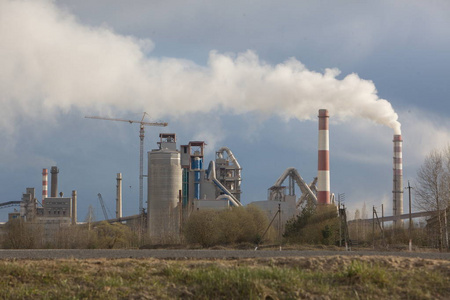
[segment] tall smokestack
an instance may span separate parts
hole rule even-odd
[[[317,199],[319,204],[330,204],[330,182],[329,159],[329,115],[328,110],[324,109],[319,109],[319,128],[318,151],[318,174],[317,195]]]
[[[50,197],[58,197],[58,175],[59,171],[58,167],[54,166],[50,169],[50,172],[52,175],[51,189],[50,193]]]
[[[122,175],[121,173],[117,173],[117,177],[116,194],[116,218],[122,218]]]
[[[72,193],[72,225],[76,225],[77,223],[77,194],[76,190],[73,190]]]
[[[394,143],[393,171],[393,215],[398,216],[403,214],[403,185],[402,162],[402,139],[401,135],[394,135],[393,143]],[[397,220],[393,222],[397,226],[401,226],[403,221]]]
[[[42,205],[44,202],[45,198],[49,197],[48,196],[48,169],[44,168],[42,174]]]

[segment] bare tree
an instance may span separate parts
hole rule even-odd
[[[436,211],[437,213],[438,226],[439,234],[438,241],[440,249],[442,250],[444,238],[442,211],[446,209],[448,205],[448,200],[450,184],[449,162],[450,156],[446,155],[448,151],[442,151],[434,150],[429,154],[427,156],[424,162],[418,171],[417,176],[416,198],[415,205],[419,209],[427,211]]]

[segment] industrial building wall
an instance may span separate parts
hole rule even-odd
[[[258,207],[265,212],[270,221],[272,220],[278,210],[278,205],[280,205],[281,213],[281,225],[283,229],[287,221],[296,216],[300,212],[296,208],[295,195],[294,197],[290,196],[286,196],[285,201],[271,201],[273,200],[251,202],[249,205],[254,205]],[[278,216],[273,224],[278,231]]]
[[[206,209],[213,210],[221,210],[229,208],[229,201],[227,200],[194,200],[194,211]]]
[[[45,202],[43,206],[43,217],[57,218],[60,217],[67,217],[71,218],[72,216],[72,198],[67,198],[69,197],[64,198],[58,197],[50,197],[45,199]]]
[[[219,196],[216,191],[217,190],[216,187],[213,182],[206,179],[205,176],[205,170],[202,170],[201,176],[202,174],[201,181],[201,199],[214,200]]]

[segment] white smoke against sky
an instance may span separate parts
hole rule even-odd
[[[0,49],[0,102],[2,106],[0,113],[0,128],[7,132],[12,130],[18,117],[42,118],[59,111],[67,112],[75,108],[83,112],[136,111],[152,111],[152,117],[175,116],[197,112],[221,112],[237,114],[256,112],[266,115],[276,114],[285,119],[296,118],[300,120],[316,119],[318,109],[327,108],[335,120],[344,120],[355,117],[364,118],[393,128],[396,134],[401,133],[397,115],[388,101],[379,98],[373,82],[359,78],[355,73],[339,79],[339,69],[327,69],[322,73],[309,70],[298,60],[292,58],[274,66],[260,60],[257,54],[252,51],[236,54],[222,54],[211,50],[207,66],[200,66],[188,60],[151,57],[152,42],[118,34],[105,27],[91,27],[83,25],[70,13],[59,8],[50,0],[16,1],[0,0],[0,38],[2,42]]]

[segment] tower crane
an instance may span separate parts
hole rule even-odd
[[[166,127],[169,123],[161,122],[144,122],[144,119],[147,114],[148,113],[144,112],[141,120],[130,120],[114,118],[110,118],[95,116],[85,116],[85,118],[104,120],[116,121],[127,122],[131,124],[136,123],[140,124],[140,135],[139,133],[140,141],[140,163],[139,168],[140,166],[139,179],[139,212],[141,215],[144,211],[143,206],[143,167],[144,137],[145,135],[144,126],[155,126]]]
[[[101,193],[97,193],[99,194],[97,195],[102,208],[103,213],[106,221],[107,220],[109,219],[105,206],[104,201],[102,197]]]

